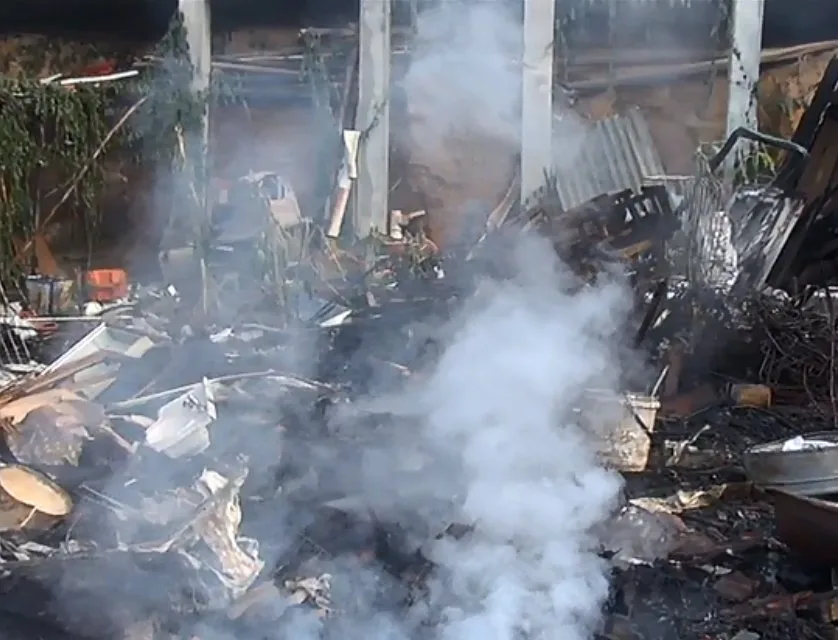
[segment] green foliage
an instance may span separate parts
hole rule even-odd
[[[53,185],[58,176],[60,195],[95,152],[108,130],[108,125],[103,117],[104,103],[100,93],[92,89],[80,88],[74,91],[55,85],[26,81],[16,81],[0,78],[0,280],[14,275],[13,259],[15,252],[13,239],[28,239],[34,231],[41,216],[49,212],[39,212],[47,171]],[[79,182],[67,203],[86,213],[83,218],[88,233],[92,234],[98,221],[97,200],[103,180],[102,163],[95,163]]]
[[[168,220],[169,226],[193,238],[200,252],[205,250],[207,233],[205,196],[208,179],[203,130],[203,118],[208,107],[208,95],[193,91],[193,67],[190,61],[182,13],[176,13],[165,38],[158,45],[155,55],[161,62],[144,74],[127,90],[133,97],[144,96],[147,100],[131,121],[123,139],[138,164],[159,169],[159,196],[155,204],[161,219]]]
[[[201,123],[206,107],[206,96],[196,95],[192,89],[193,68],[189,60],[188,49],[182,15],[177,13],[165,37],[156,47],[155,56],[162,61],[140,76],[138,80],[125,86],[121,92],[135,98],[141,96],[146,97],[146,103],[132,119],[124,140],[135,152],[135,156],[138,161],[157,163],[174,163],[183,151],[182,137],[200,132]],[[191,145],[195,145],[195,140],[188,140]]]
[[[778,151],[760,143],[755,146],[751,152],[745,155],[737,162],[735,180],[736,184],[765,184],[769,182],[776,176]]]
[[[108,143],[108,150],[128,151],[134,161],[148,167],[162,168],[161,175],[173,175],[170,186],[160,204],[183,219],[200,220],[204,210],[203,196],[206,180],[205,155],[201,127],[208,96],[192,92],[192,67],[189,61],[182,15],[177,14],[166,36],[159,44],[155,53],[163,62],[135,80],[94,87],[79,86],[70,90],[57,84],[0,78],[0,282],[20,275],[19,266],[14,264],[14,239],[28,240],[48,211],[38,211],[44,197],[43,186],[48,178],[53,188],[58,178],[58,198],[77,179],[68,204],[79,211],[91,247],[100,217],[97,207],[102,188],[107,152],[93,159],[115,122],[124,111],[142,97],[146,100],[129,121]],[[79,172],[89,163],[89,167],[79,179]]]
[[[731,186],[744,185],[763,185],[768,183],[776,177],[779,157],[781,152],[777,149],[761,143],[752,143],[749,147],[743,148],[740,143],[731,152],[725,162],[733,160],[733,172],[727,177],[733,180]],[[696,151],[704,164],[722,148],[723,142],[705,143]],[[724,164],[718,171],[720,177],[725,171]]]

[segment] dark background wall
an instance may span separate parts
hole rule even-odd
[[[20,32],[59,33],[64,34],[97,32],[140,40],[152,40],[163,33],[178,0],[1,0],[0,5],[0,33]],[[281,26],[288,27],[337,25],[357,20],[358,0],[212,0],[213,20],[215,28],[222,31],[251,27]],[[833,0],[766,0],[764,43],[766,47],[771,47],[838,38],[838,3]],[[692,1],[696,14],[706,13],[714,1],[698,2]],[[394,0],[398,12],[406,10],[407,0]],[[558,0],[562,4],[586,4],[586,0]],[[623,5],[631,4],[633,0],[614,0]],[[694,30],[694,25],[684,25],[684,32]],[[634,6],[648,6],[649,0]],[[503,2],[512,0],[481,0]]]
[[[1,0],[0,5],[0,32],[22,31],[68,35],[75,32],[94,32],[123,35],[132,39],[144,40],[153,39],[164,32],[177,5],[177,0]],[[283,26],[292,27],[340,24],[357,19],[358,0],[213,0],[211,4],[214,29],[221,31],[250,27]]]

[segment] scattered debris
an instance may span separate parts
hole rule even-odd
[[[741,406],[746,406],[758,408],[767,408],[771,406],[772,402],[772,393],[771,388],[766,385],[742,384],[734,384],[731,389],[731,396],[734,402]]]
[[[838,284],[835,187],[814,178],[832,172],[823,114],[831,110],[838,62],[833,63],[791,142],[741,129],[711,157],[698,156],[696,174],[680,202],[668,187],[643,178],[664,173],[639,111],[607,120],[593,128],[583,164],[551,177],[529,203],[515,207],[515,183],[472,240],[443,253],[424,236],[425,211],[392,211],[386,234],[357,253],[338,245],[354,179],[360,132],[342,129],[339,165],[326,220],[306,217],[292,186],[272,170],[249,174],[221,191],[203,247],[185,237],[167,237],[160,259],[163,282],[136,283],[122,270],[86,271],[77,278],[29,277],[19,300],[2,290],[0,422],[5,447],[0,454],[0,610],[76,634],[104,635],[149,626],[196,638],[201,624],[274,626],[309,613],[318,624],[338,624],[359,596],[334,569],[340,562],[376,577],[366,588],[398,611],[437,586],[428,541],[462,541],[479,534],[481,524],[459,517],[464,498],[439,489],[439,512],[417,524],[406,494],[403,509],[386,509],[356,492],[360,477],[382,494],[396,487],[433,485],[440,451],[424,451],[398,407],[361,401],[373,385],[399,389],[425,379],[441,359],[441,326],[481,288],[480,275],[502,280],[521,230],[545,235],[576,277],[556,285],[578,292],[602,278],[615,278],[634,292],[630,332],[631,358],[620,393],[580,388],[574,418],[598,443],[600,460],[625,476],[625,500],[594,536],[613,572],[601,638],[732,638],[739,640],[829,637],[824,630],[838,620],[835,587],[817,568],[838,568],[838,394],[833,290]],[[779,148],[783,163],[771,180],[728,188],[718,171],[740,137]],[[42,605],[29,589],[57,589],[94,600],[107,593],[111,609],[73,618]],[[166,592],[138,596],[128,586],[134,576],[154,570],[165,562]],[[392,476],[372,477],[375,457],[386,458]]]

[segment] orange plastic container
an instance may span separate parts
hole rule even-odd
[[[88,271],[86,275],[86,279],[89,291],[89,296],[91,300],[99,302],[111,302],[125,297],[128,293],[129,287],[128,276],[127,272],[121,269],[99,269]]]

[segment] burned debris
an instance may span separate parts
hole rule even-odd
[[[19,634],[55,637],[401,637],[471,637],[497,624],[524,637],[557,637],[556,626],[573,625],[579,638],[835,638],[838,552],[838,384],[836,380],[838,256],[835,181],[838,62],[833,61],[791,141],[741,129],[716,151],[697,153],[695,173],[686,184],[668,181],[641,113],[633,110],[591,126],[577,164],[548,174],[543,189],[519,206],[520,175],[513,180],[496,207],[452,244],[436,246],[423,209],[390,212],[388,230],[361,247],[340,244],[360,132],[342,129],[330,207],[308,207],[288,180],[273,170],[252,172],[220,188],[201,227],[170,228],[161,242],[157,278],[132,280],[122,269],[87,270],[81,283],[40,273],[1,288],[0,613]],[[779,165],[769,176],[730,164],[731,152],[742,137],[766,146]],[[492,600],[507,619],[479,615]]]

